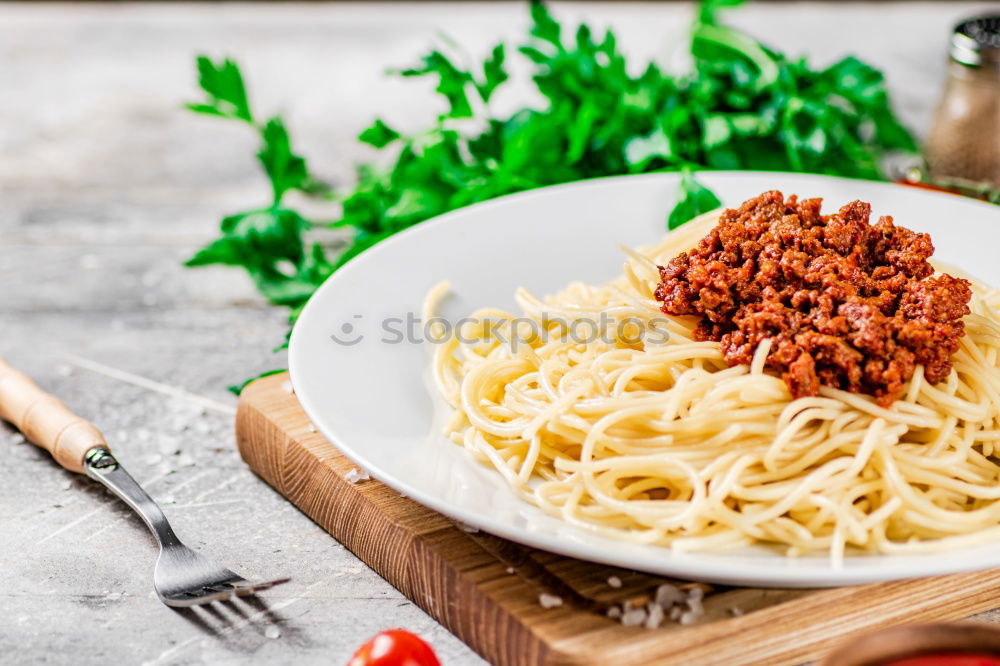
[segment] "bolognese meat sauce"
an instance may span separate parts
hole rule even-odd
[[[930,237],[893,224],[892,217],[882,217],[873,225],[869,223],[871,205],[857,200],[844,206],[836,214],[820,215],[821,199],[801,200],[772,190],[724,212],[715,228],[692,250],[681,254],[659,269],[661,280],[654,294],[667,315],[700,315],[696,338],[718,341],[728,364],[749,364],[759,343],[772,339],[765,365],[779,373],[794,397],[817,395],[821,385],[872,395],[883,407],[893,403],[920,364],[929,383],[939,382],[951,374],[951,359],[964,332],[962,317],[969,313],[970,282],[944,274],[936,275],[928,260],[934,250]]]

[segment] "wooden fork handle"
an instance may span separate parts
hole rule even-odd
[[[84,473],[83,463],[85,455],[94,448],[108,448],[103,435],[93,424],[75,415],[57,398],[43,391],[25,374],[13,368],[0,357],[0,418],[9,422],[21,431],[26,439],[50,452],[57,462],[66,469],[79,473]]]

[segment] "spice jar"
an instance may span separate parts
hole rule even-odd
[[[1000,184],[1000,16],[985,16],[964,21],[955,28],[951,41],[948,77],[943,96],[927,145],[926,156],[931,175],[936,178],[956,178]]]

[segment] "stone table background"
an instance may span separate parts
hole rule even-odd
[[[240,272],[213,268],[188,271],[180,263],[213,235],[220,215],[266,202],[269,188],[254,163],[255,139],[242,127],[181,111],[180,103],[195,98],[194,54],[235,55],[243,65],[257,113],[285,112],[297,145],[320,175],[347,184],[354,163],[371,156],[352,139],[377,113],[401,128],[417,127],[436,114],[429,82],[385,78],[385,68],[413,63],[443,31],[478,55],[497,38],[519,39],[528,20],[522,3],[485,4],[133,5],[0,4],[0,353],[103,428],[132,474],[162,503],[182,539],[251,578],[290,573],[294,581],[265,595],[273,613],[215,618],[203,627],[159,604],[150,588],[154,551],[145,530],[126,508],[88,480],[65,472],[5,426],[0,426],[4,476],[0,484],[0,663],[117,664],[262,663],[341,664],[363,640],[380,629],[401,626],[419,632],[433,644],[445,664],[478,664],[480,659],[247,470],[235,450],[232,431],[233,398],[224,387],[284,361],[267,351],[282,339],[284,314],[262,303]],[[885,70],[898,108],[907,123],[925,135],[942,84],[948,26],[985,5],[951,2],[753,4],[728,19],[787,52],[808,54],[820,65],[852,51]],[[614,26],[631,56],[674,60],[692,8],[686,3],[556,3],[558,16]],[[500,102],[510,105],[522,101],[525,90],[515,86]]]

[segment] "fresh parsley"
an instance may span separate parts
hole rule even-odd
[[[532,64],[532,81],[544,102],[498,118],[489,103],[508,79],[506,45],[494,46],[481,63],[465,69],[447,46],[431,51],[414,66],[396,72],[403,77],[435,77],[443,111],[426,130],[405,136],[379,118],[360,134],[359,140],[390,155],[389,167],[359,166],[356,183],[332,196],[294,149],[281,116],[258,122],[250,107],[240,68],[232,61],[198,57],[199,82],[206,100],[187,106],[194,111],[235,120],[251,125],[260,139],[258,158],[272,185],[272,204],[224,217],[219,238],[193,256],[188,265],[225,264],[244,267],[267,300],[291,308],[291,321],[318,285],[347,260],[400,230],[450,210],[517,191],[600,176],[661,171],[682,171],[677,204],[665,222],[672,229],[721,202],[692,175],[698,170],[727,169],[802,171],[881,180],[880,161],[889,150],[916,151],[916,143],[893,112],[881,72],[850,55],[826,68],[813,69],[804,58],[790,58],[717,20],[720,10],[740,4],[740,0],[708,0],[700,4],[691,31],[692,71],[679,74],[668,72],[651,62],[638,69],[627,62],[612,31],[596,33],[584,23],[572,30],[557,21],[542,2],[530,2],[532,27],[516,52]],[[283,204],[285,194],[293,190],[334,199],[340,206],[327,226],[349,232],[346,245],[329,247],[308,241],[318,224]]]

